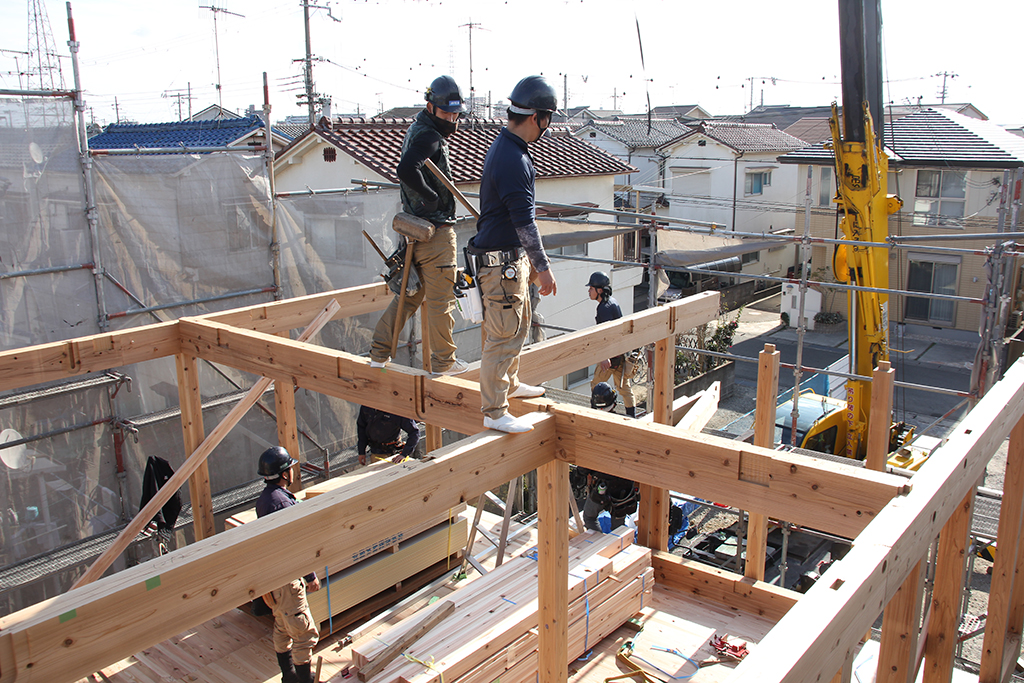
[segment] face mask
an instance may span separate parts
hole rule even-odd
[[[446,138],[448,137],[457,130],[457,122],[451,122],[439,117],[431,112],[428,112],[442,136]]]

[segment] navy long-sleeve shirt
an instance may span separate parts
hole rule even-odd
[[[286,488],[275,483],[267,482],[256,503],[256,513],[258,518],[262,517],[297,504],[298,502],[293,494]],[[314,571],[303,577],[307,583],[311,583],[317,578]]]
[[[491,146],[485,159],[480,190],[480,216],[473,244],[482,250],[506,250],[521,246],[525,249],[535,270],[542,272],[549,269],[549,260],[544,251],[535,218],[535,200],[534,189],[536,173],[525,141],[504,127]]]
[[[407,436],[406,442],[401,454],[407,457],[411,456],[414,452],[419,440],[419,430],[414,420],[374,409],[367,406],[361,406],[357,419],[357,451],[360,456],[365,454],[368,444],[371,448],[374,444],[385,445],[393,443],[398,440],[400,431],[404,431]]]
[[[618,319],[622,317],[622,313],[620,307],[617,302],[612,296],[605,300],[601,300],[598,304],[596,314],[596,322],[599,324],[609,321]]]

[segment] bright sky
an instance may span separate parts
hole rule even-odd
[[[539,72],[552,80],[561,97],[567,83],[569,105],[638,113],[646,110],[646,90],[652,105],[699,104],[714,115],[738,115],[750,109],[753,76],[753,104],[827,105],[840,98],[837,0],[736,0],[714,4],[669,0],[310,0],[312,45],[316,90],[333,97],[333,113],[369,112],[421,103],[423,89],[436,75],[451,73],[469,97],[471,55],[473,85],[478,95],[502,101],[521,77]],[[262,105],[262,73],[267,71],[274,120],[305,113],[294,97],[302,91],[300,60],[306,52],[300,0],[78,0],[72,4],[80,50],[82,84],[94,118],[102,124],[115,121],[114,96],[121,118],[146,122],[172,121],[188,114],[188,102],[180,98],[191,84],[193,112],[217,102],[214,15],[219,45],[223,106],[241,113],[248,104]],[[977,2],[882,0],[887,101],[938,103],[943,71],[957,76],[946,79],[947,102],[971,102],[998,124],[1024,124],[1024,95],[1012,56],[1024,18],[1024,2],[1009,0]],[[26,87],[27,55],[30,0],[0,1],[0,88]],[[65,3],[52,0],[45,1],[57,53],[69,54]],[[67,87],[74,82],[69,58],[60,60]]]

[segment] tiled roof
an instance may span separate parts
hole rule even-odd
[[[652,108],[651,112],[653,116],[658,116],[662,117],[667,116],[689,116],[692,110],[699,108],[699,105],[695,104],[688,105],[681,105],[659,106]]]
[[[1024,166],[1024,140],[989,122],[962,115],[950,110],[927,108],[890,122],[884,133],[884,142],[892,164],[903,166],[945,166],[949,167],[1005,169]],[[779,161],[787,163],[832,164],[832,152],[820,143],[781,156]]]
[[[310,129],[308,123],[298,124],[287,124],[277,123],[273,125],[273,130],[290,140],[294,140]]]
[[[753,124],[717,121],[703,121],[689,126],[689,132],[661,146],[668,147],[700,133],[738,151],[747,152],[783,152],[799,149],[806,146],[805,142],[768,124]]]
[[[643,147],[657,147],[690,131],[689,127],[672,119],[651,119],[650,132],[648,132],[648,121],[644,119],[622,119],[613,121],[591,121],[576,131],[573,135],[584,136],[588,130],[598,131],[632,148]]]
[[[100,134],[89,139],[89,149],[171,148],[184,146],[190,148],[213,147],[224,147],[244,137],[253,131],[263,127],[260,117],[252,117],[150,124],[111,124]]]
[[[425,105],[421,105],[404,107],[395,107],[370,118],[377,119],[406,118],[412,118],[416,116],[420,110],[424,109]]]
[[[829,138],[831,134],[829,123],[829,117],[804,117],[785,129],[785,132],[809,144],[813,144],[820,142]]]
[[[396,171],[406,130],[413,119],[391,119],[383,121],[357,122],[334,122],[332,130],[318,128],[314,133],[391,182],[398,182]],[[529,147],[539,178],[549,178],[633,173],[638,170],[598,148],[562,132],[553,132]],[[480,180],[486,153],[503,126],[501,122],[484,122],[477,121],[461,127],[449,140],[455,183],[474,183]],[[287,153],[313,132],[309,132],[278,153],[279,158]]]

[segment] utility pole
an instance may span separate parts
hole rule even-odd
[[[618,110],[618,101],[619,97],[623,97],[627,93],[622,93],[621,95],[617,93],[617,88],[613,88],[613,109]]]
[[[219,53],[219,39],[217,23],[217,14],[222,13],[229,14],[237,17],[244,18],[244,16],[213,5],[208,6],[200,6],[200,9],[210,9],[213,15],[213,20],[215,43],[215,55],[217,75],[217,82],[215,86],[218,98],[218,107],[223,108],[221,75]]]
[[[958,77],[958,74],[944,71],[943,72],[935,74],[936,77],[941,76],[943,80],[941,88],[939,92],[940,99],[940,103],[944,104],[948,93],[947,86],[947,80],[951,80],[954,78]]]
[[[302,0],[304,23],[305,45],[305,56],[303,60],[304,95],[299,95],[299,105],[306,104],[308,111],[308,121],[311,129],[316,125],[316,107],[318,102],[322,104],[331,100],[319,96],[314,90],[312,67],[314,59],[311,46],[310,21],[309,9],[321,9],[326,10],[329,18],[340,23],[340,19],[334,17],[329,6],[322,6],[310,4],[310,0]]]
[[[120,123],[119,109],[117,97],[116,95],[114,98],[115,117],[116,123]]]
[[[474,28],[482,28],[482,24],[475,23],[471,20],[466,24],[460,25],[460,27],[467,27],[469,31],[469,60],[470,108],[470,114],[475,115],[476,108],[475,103],[475,91],[473,79],[473,62],[472,33]]]
[[[188,107],[189,119],[191,119],[191,105],[190,82],[188,89],[167,90],[160,94],[162,98],[173,98],[177,100],[176,104],[178,111],[179,121],[183,121],[183,115],[182,104],[183,100],[188,101]]]

